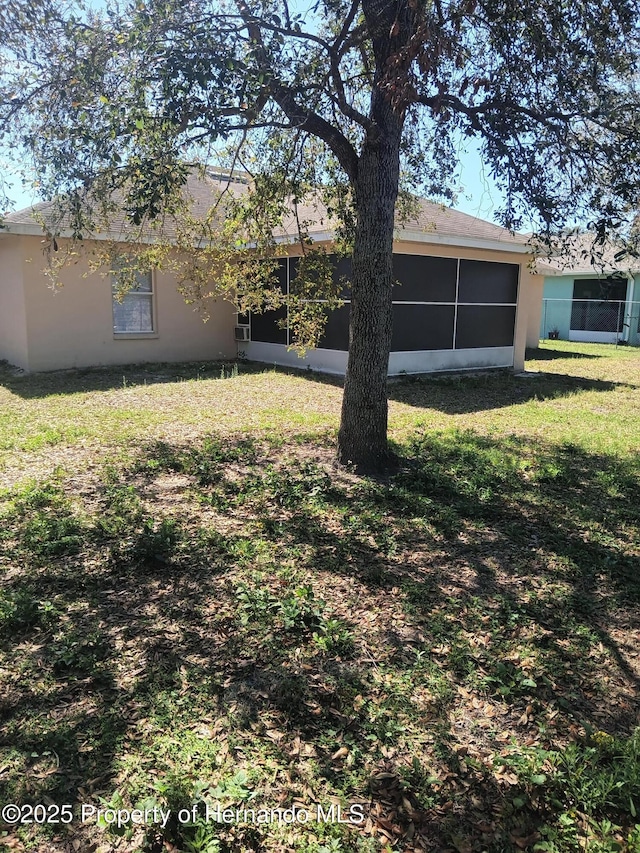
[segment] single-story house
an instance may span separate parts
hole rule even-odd
[[[174,274],[155,269],[138,276],[137,285],[119,302],[110,277],[90,270],[88,258],[82,252],[60,272],[61,287],[50,287],[46,275],[42,221],[47,218],[46,204],[6,216],[0,232],[0,358],[31,372],[88,366],[243,357],[259,361],[342,374],[347,366],[349,293],[345,290],[343,307],[330,314],[321,345],[301,358],[290,348],[289,331],[276,323],[286,316],[286,309],[240,317],[228,302],[208,300],[209,322],[203,323],[201,313],[182,300]],[[422,200],[416,218],[399,225],[394,246],[394,329],[389,374],[489,368],[523,369],[525,346],[537,346],[543,278],[531,270],[527,239],[483,220]],[[279,261],[278,284],[286,293],[295,275],[298,248],[286,225],[277,236],[287,256]],[[214,202],[229,179],[213,174],[190,181],[189,190],[200,208]],[[331,251],[332,231],[325,212],[314,203],[299,218],[315,221],[308,231],[313,241]],[[110,225],[110,233],[94,239],[120,240],[125,253],[130,232],[123,217]],[[336,266],[336,276],[349,275],[349,260],[342,259]],[[65,243],[64,231],[57,242]]]
[[[564,251],[538,265],[544,276],[543,300],[539,335],[541,339],[556,339],[586,342],[640,344],[640,259],[628,257],[618,259],[615,246],[604,246],[592,260],[591,253],[592,235],[578,235],[566,242]]]

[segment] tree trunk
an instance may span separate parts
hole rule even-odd
[[[392,332],[392,252],[395,206],[398,189],[401,122],[395,118],[391,131],[366,144],[360,158],[354,190],[357,224],[352,263],[352,284],[348,364],[345,381],[340,430],[338,437],[338,459],[343,464],[348,464],[363,472],[376,472],[388,468],[392,460],[387,441],[388,410],[387,393],[388,363]],[[387,104],[388,118],[393,117]]]

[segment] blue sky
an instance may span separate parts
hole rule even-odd
[[[459,193],[454,207],[468,214],[491,221],[495,218],[492,213],[502,205],[502,195],[486,171],[473,141],[466,139],[467,151],[459,150],[460,161],[459,178]],[[10,152],[3,157],[0,151],[0,177],[4,177],[11,188],[8,194],[12,203],[11,209],[18,210],[40,201],[36,189],[28,180],[25,184],[19,175],[18,165],[11,161]],[[313,4],[306,8],[309,4],[302,0],[292,0],[290,7],[292,11],[298,11],[303,14],[308,25],[315,15],[315,9]],[[85,0],[84,4],[86,9],[94,11],[101,11],[105,5],[105,0]]]
[[[460,154],[460,191],[455,205],[456,209],[480,218],[493,221],[493,212],[501,207],[503,200],[503,195],[497,187],[488,172],[477,149],[470,144],[469,151]]]
[[[475,148],[471,147],[466,153],[461,153],[460,180],[460,190],[455,207],[464,212],[483,219],[493,221],[493,212],[501,206],[502,196],[484,168],[481,157]],[[11,189],[8,193],[12,203],[12,208],[17,210],[28,206],[38,201],[37,189],[28,185],[23,187],[21,179],[15,174],[13,180]],[[17,172],[17,167],[5,158],[0,167],[7,176]]]

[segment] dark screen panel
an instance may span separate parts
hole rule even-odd
[[[519,270],[519,265],[462,259],[460,263],[458,302],[463,303],[506,303],[515,304],[517,300],[518,274]]]
[[[288,259],[282,258],[278,260],[278,265],[275,274],[275,284],[283,293],[287,293],[287,265]]]
[[[453,345],[454,306],[428,305],[410,305],[394,304],[393,309],[393,330],[391,350],[395,352],[417,350],[440,350],[451,349]]]
[[[602,279],[590,279],[574,280],[573,296],[573,300],[584,299],[626,301],[627,279],[621,277],[612,276]]]
[[[251,312],[251,340],[259,342],[265,342],[283,344],[287,345],[287,332],[286,327],[282,329],[277,324],[279,320],[286,318],[287,312],[286,305],[277,309],[261,313]],[[274,287],[286,295],[287,285],[287,258],[279,259],[274,276]]]
[[[393,254],[393,278],[399,283],[393,285],[393,301],[436,302],[455,302],[457,267],[457,260],[453,258],[446,258]]]
[[[351,258],[347,258],[343,257],[339,258],[333,254],[329,254],[328,257],[334,268],[333,275],[334,281],[341,281],[341,286],[339,294],[342,300],[350,299],[350,284],[352,269],[352,265]],[[293,257],[289,259],[290,263],[290,285],[292,292],[295,292],[295,279],[299,262],[299,258]],[[322,299],[322,294],[317,297]]]
[[[295,290],[295,281],[297,266],[299,262],[299,258],[295,257],[291,257],[288,259],[289,267],[289,285],[292,292]]]
[[[327,322],[324,333],[319,342],[318,347],[328,349],[348,351],[350,304],[346,304],[341,307],[328,313]]]
[[[277,324],[278,320],[286,318],[287,314],[286,306],[283,306],[275,310],[266,312],[259,314],[255,312],[251,314],[251,341],[266,342],[281,344],[287,344],[287,332],[286,328],[280,328]]]
[[[335,255],[333,258],[335,267],[334,272],[334,280],[340,281],[342,278],[340,294],[340,299],[351,299],[351,293],[352,261],[350,257],[342,257],[338,259]]]
[[[468,306],[460,305],[458,309],[456,332],[456,349],[512,346],[514,340],[516,306],[484,306],[472,305]]]

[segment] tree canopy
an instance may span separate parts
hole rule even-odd
[[[450,199],[461,139],[476,139],[488,167],[505,196],[499,220],[511,229],[526,226],[550,235],[572,222],[589,222],[601,238],[627,226],[638,203],[640,184],[638,76],[638,0],[318,0],[309,7],[280,0],[154,0],[90,7],[53,0],[11,0],[0,5],[0,133],[35,165],[44,196],[63,198],[75,210],[78,234],[97,224],[79,210],[87,188],[104,200],[116,192],[132,223],[139,224],[172,209],[192,163],[216,161],[250,172],[255,190],[239,216],[264,238],[292,202],[313,190],[321,194],[353,259],[350,347],[338,456],[363,467],[382,466],[388,461],[386,375],[391,335],[391,257],[395,209],[404,190]]]

